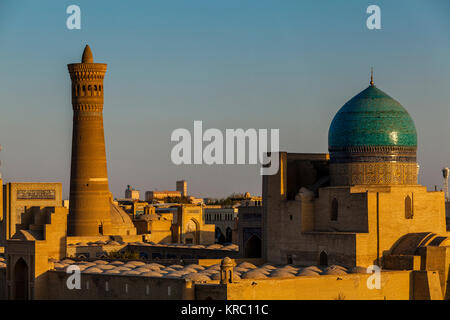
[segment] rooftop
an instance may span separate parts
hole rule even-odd
[[[69,265],[77,265],[80,269],[81,273],[128,276],[156,277],[160,278],[181,279],[196,281],[213,281],[220,280],[220,263],[208,266],[196,264],[180,265],[179,264],[165,265],[158,263],[147,263],[143,261],[113,261],[97,260],[92,262],[88,261],[76,261],[69,259],[54,262],[54,271],[65,271]],[[249,262],[242,262],[233,267],[233,275],[235,280],[242,279],[263,279],[278,278],[313,277],[328,275],[342,275],[358,273],[366,273],[366,268],[358,267],[350,269],[340,266],[335,265],[331,266],[311,266],[305,267],[290,265],[281,265],[265,264],[257,266]]]
[[[175,243],[165,244],[149,242],[129,242],[115,241],[111,240],[106,242],[105,241],[87,242],[80,242],[73,244],[67,245],[70,247],[84,247],[88,246],[92,247],[99,246],[124,246],[128,245],[145,246],[165,247],[178,248],[203,249],[219,250],[238,251],[239,249],[238,245],[232,244],[225,245],[217,244],[204,245],[198,244],[189,244]]]
[[[336,114],[329,128],[329,149],[364,146],[396,146],[417,147],[417,138],[416,129],[413,120],[403,106],[397,101],[375,86],[370,84],[370,86],[348,101]]]

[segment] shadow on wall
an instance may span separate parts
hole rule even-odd
[[[14,290],[13,295],[14,300],[28,300],[29,295],[28,292],[29,285],[28,272],[28,267],[25,261],[21,257],[16,263],[14,267],[13,290]]]
[[[2,293],[0,293],[0,297],[5,294],[5,300],[8,296],[8,298],[14,300],[26,300],[30,299],[29,284],[29,268],[27,264],[23,258],[19,258],[8,272],[11,278],[9,279],[11,280],[10,285],[8,289],[6,289],[6,269],[3,269],[0,273],[0,285]]]
[[[256,235],[252,235],[246,243],[245,242],[244,249],[244,257],[249,258],[259,258],[262,256],[262,252],[261,248],[262,246],[261,239]]]
[[[106,248],[102,246],[88,246],[90,245],[76,247],[70,249],[72,253],[70,255],[71,257],[84,259],[93,258],[108,258],[108,252],[127,252],[135,251],[139,253],[140,257],[144,259],[167,258],[175,258],[179,257],[178,249],[176,254],[171,253],[168,257],[165,252],[170,252],[177,249],[176,247],[165,247],[145,246],[140,249],[132,245],[124,244],[123,245],[109,246]],[[207,246],[213,244],[214,244],[214,232],[200,231],[198,234],[201,240],[208,240],[199,244]],[[173,243],[171,236],[166,236],[159,244],[165,244],[169,245]],[[211,249],[196,249],[192,248],[192,250],[207,250],[201,253],[201,257],[210,257],[208,253]],[[192,238],[186,237],[184,244],[190,244],[195,245]],[[121,237],[117,236],[114,236],[115,241],[123,241]],[[195,251],[189,252],[189,256],[196,257]],[[190,248],[184,248],[184,251],[188,250]],[[214,253],[212,256],[216,256]]]
[[[232,236],[233,233],[231,228],[229,227],[226,228],[225,232],[226,233],[222,232],[221,228],[217,227],[216,226],[215,233],[215,242],[219,244],[230,243],[233,241]]]
[[[329,179],[327,178],[329,175],[329,164],[328,160],[295,159],[296,155],[292,153],[287,160],[287,200],[294,200],[301,187],[305,187],[314,192],[317,197],[318,188],[329,185]]]
[[[202,230],[199,232],[200,236],[200,240],[199,244],[205,245],[214,244],[215,242],[214,237],[215,239],[215,232],[213,231],[202,231]]]

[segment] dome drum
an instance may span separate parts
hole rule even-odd
[[[371,162],[354,162],[350,163],[330,163],[330,185],[335,186],[362,185],[416,185],[418,180],[418,167],[416,163],[386,162],[381,162],[377,163]]]
[[[416,163],[416,147],[402,146],[357,146],[355,147],[349,147],[331,148],[329,149],[330,155],[330,162],[334,163],[370,162],[391,162],[412,163]]]
[[[417,134],[413,120],[401,104],[373,85],[371,80],[371,85],[350,100],[337,112],[330,126],[328,140],[330,159],[330,182],[332,186],[353,185],[384,185],[417,184],[418,170],[416,155],[417,147]]]

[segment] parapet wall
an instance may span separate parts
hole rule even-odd
[[[368,284],[376,284],[370,274],[327,275],[317,276],[305,276],[293,278],[263,279],[242,279],[225,285],[221,284],[196,284],[196,299],[201,300],[217,299],[238,300],[411,300],[415,299],[419,300],[442,299],[440,292],[439,277],[437,272],[429,271],[383,271],[381,275],[379,288],[369,288]]]
[[[382,271],[380,279],[380,287],[369,288],[368,284],[377,285],[370,274],[361,274],[306,276],[291,278],[263,279],[240,279],[228,284],[221,284],[216,280],[197,282],[181,278],[164,278],[127,275],[99,274],[81,273],[80,289],[69,289],[67,285],[68,274],[63,271],[48,271],[49,299],[84,299],[91,300],[112,299],[126,300],[130,299],[149,300],[291,300],[381,300],[442,299],[438,273],[431,271]]]
[[[407,300],[412,299],[411,292],[412,283],[410,271],[398,271],[394,272],[381,272],[381,289],[369,289],[366,283],[371,274],[363,274],[341,275],[337,276],[331,275],[325,275],[318,277],[299,277],[291,279],[247,280],[243,280],[227,286],[227,300],[277,300],[281,299],[286,300]]]
[[[166,279],[125,275],[121,275],[81,274],[81,289],[69,289],[67,285],[68,274],[63,271],[49,271],[48,283],[50,300],[73,300],[77,299],[92,300],[194,300],[194,290],[191,282],[184,279]]]
[[[239,251],[235,250],[212,249],[202,248],[179,247],[167,245],[142,245],[125,243],[120,245],[87,245],[79,246],[69,245],[67,248],[67,257],[73,258],[104,259],[110,252],[121,251],[126,251],[137,252],[143,258],[147,260],[168,259],[184,260],[205,259],[221,259],[225,256],[229,256],[231,258],[235,258],[239,257]]]

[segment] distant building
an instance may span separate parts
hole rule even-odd
[[[148,205],[148,202],[137,200],[133,200],[128,198],[126,199],[118,199],[114,202],[132,218],[135,218],[141,215],[145,214],[145,210]]]
[[[172,198],[180,198],[181,196],[181,192],[177,191],[170,191],[164,190],[166,191],[147,191],[145,194],[145,199],[147,202],[158,201],[163,200],[169,197]]]
[[[241,200],[241,206],[261,206],[262,204],[262,197],[258,196],[251,196],[248,192],[245,194],[245,198]]]
[[[230,196],[230,199],[234,202],[240,202],[240,205],[243,206],[248,206],[261,205],[262,201],[262,197],[258,196],[253,196],[248,192],[244,193],[246,194],[241,195],[237,194],[237,195]]]
[[[188,196],[189,201],[193,204],[198,205],[203,205],[204,203],[204,199],[202,198],[197,198],[192,196]]]
[[[210,224],[215,225],[215,242],[220,244],[225,243],[237,242],[237,239],[233,239],[233,232],[236,227],[236,220],[238,216],[238,209],[234,207],[223,207],[219,205],[212,205],[204,207],[204,220],[206,224]]]
[[[186,197],[188,195],[187,190],[187,181],[185,180],[180,180],[176,182],[176,190],[180,192],[183,197]]]
[[[125,198],[128,199],[135,200],[139,200],[140,198],[140,192],[129,185],[127,185],[127,189],[125,191]]]
[[[189,244],[210,244],[214,243],[214,226],[208,225],[205,224],[203,218],[203,207],[194,205],[184,204],[179,206],[177,212],[174,216],[174,242]]]
[[[155,206],[149,205],[146,209],[146,214],[138,217],[134,222],[140,234],[150,234],[149,240],[156,243],[173,243],[196,244],[214,244],[214,225],[206,224],[204,220],[203,207],[189,204],[172,204],[170,205]]]
[[[149,202],[160,202],[160,201],[170,197],[171,198],[175,198],[188,197],[187,188],[187,181],[185,180],[178,180],[180,181],[176,181],[176,190],[168,190],[158,191],[154,190],[148,191],[145,194],[145,200]],[[203,203],[203,200],[198,202],[197,198],[193,197],[192,198],[193,202],[191,203],[199,204]]]
[[[173,243],[174,241],[172,231],[173,218],[173,214],[165,214],[163,215],[155,214],[153,209],[153,213],[140,216],[137,219],[133,220],[134,224],[136,227],[138,234],[149,234],[148,239],[154,243]]]

